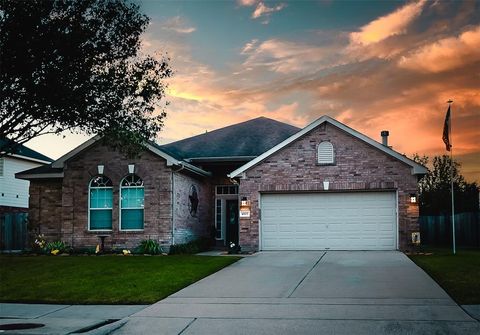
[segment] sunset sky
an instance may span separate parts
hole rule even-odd
[[[469,181],[480,181],[480,1],[313,1],[266,1],[250,0],[228,1],[138,1],[143,12],[151,18],[150,26],[142,39],[142,52],[169,55],[175,75],[169,82],[166,126],[157,139],[159,143],[166,143],[260,116],[264,116],[301,127],[326,114],[379,141],[381,130],[390,130],[390,143],[394,149],[409,156],[416,152],[430,156],[446,153],[441,137],[448,99],[452,99],[454,156],[463,164],[462,172]],[[26,145],[56,159],[84,141],[86,136],[66,134],[66,139],[48,135],[31,141]]]

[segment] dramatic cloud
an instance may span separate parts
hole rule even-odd
[[[360,28],[360,32],[352,32],[350,35],[351,41],[356,44],[367,45],[381,41],[391,36],[405,34],[407,26],[420,15],[427,0],[421,0],[419,1],[408,4],[385,16],[380,17],[377,19]]]
[[[408,3],[351,31],[312,29],[293,34],[267,34],[262,26],[258,33],[246,34],[243,40],[229,49],[235,56],[220,64],[205,56],[194,37],[201,33],[188,34],[196,29],[185,19],[174,17],[162,22],[153,22],[143,37],[142,48],[150,54],[158,50],[168,53],[176,75],[169,80],[167,117],[164,130],[159,134],[159,142],[164,143],[199,134],[260,116],[264,116],[302,127],[326,113],[380,142],[380,130],[390,130],[389,143],[399,152],[410,156],[414,153],[433,155],[446,154],[441,136],[448,99],[453,99],[453,147],[467,179],[480,181],[480,148],[477,141],[480,136],[480,96],[478,88],[480,69],[480,14],[474,2],[417,1]],[[244,19],[266,19],[279,5],[257,0],[241,0],[236,3],[256,12],[244,13]]]
[[[464,65],[480,61],[480,25],[470,30],[464,32],[457,37],[444,38],[415,50],[408,55],[401,58],[398,63],[400,67],[412,70],[435,73],[458,68]]]
[[[173,31],[180,34],[189,34],[196,31],[196,28],[188,24],[187,23],[184,18],[183,18],[179,16],[175,16],[175,17],[170,18],[165,21],[161,24],[161,28],[165,30],[168,30]]]

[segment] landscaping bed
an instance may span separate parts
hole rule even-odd
[[[113,255],[91,256],[20,256],[0,255],[0,302],[79,304],[151,304],[237,261],[240,257],[215,257],[188,255],[156,256],[125,256]]]
[[[458,250],[456,255],[453,254],[451,249],[426,249],[425,253],[408,255],[412,260],[426,272],[459,304],[480,304],[480,250]]]

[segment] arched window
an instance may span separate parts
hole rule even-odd
[[[89,187],[89,230],[112,230],[112,219],[113,197],[112,181],[107,177],[103,175],[95,176],[90,182]]]
[[[327,141],[322,141],[318,146],[318,150],[317,154],[318,164],[333,164],[334,162],[334,149],[332,143]]]
[[[121,181],[120,188],[120,230],[144,230],[144,184],[141,178],[134,174],[129,174]]]

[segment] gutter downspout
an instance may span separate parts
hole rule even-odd
[[[172,225],[171,234],[171,244],[174,245],[175,243],[175,237],[174,233],[175,229],[174,215],[175,211],[175,196],[174,177],[174,173],[176,173],[181,171],[186,167],[182,164],[179,169],[175,171],[172,167],[171,180],[171,212],[172,210],[171,217],[171,227]]]

